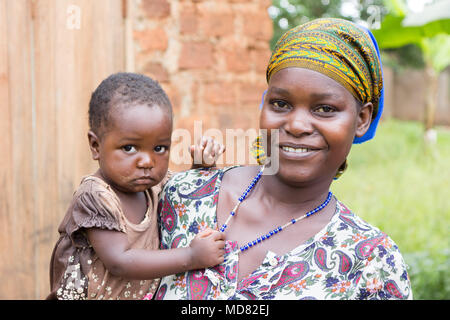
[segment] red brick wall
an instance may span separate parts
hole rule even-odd
[[[193,120],[202,120],[204,131],[209,128],[218,128],[225,134],[225,129],[240,129],[258,128],[259,105],[262,93],[266,89],[265,70],[270,54],[269,42],[272,36],[272,22],[266,10],[271,4],[271,0],[142,0],[137,2],[133,30],[135,49],[135,70],[159,81],[171,99],[174,109],[175,128],[185,128],[193,132]]]

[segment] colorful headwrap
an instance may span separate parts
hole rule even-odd
[[[369,30],[346,20],[331,18],[323,18],[314,20],[287,31],[278,41],[270,59],[267,69],[266,76],[268,82],[273,74],[282,69],[289,67],[299,67],[313,70],[328,76],[342,85],[358,100],[363,103],[372,102],[374,107],[372,123],[368,131],[363,137],[355,138],[354,143],[359,143],[369,140],[374,136],[383,108],[383,82],[382,69],[378,46],[373,36]]]

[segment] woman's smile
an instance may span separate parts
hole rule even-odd
[[[279,150],[281,157],[294,160],[300,160],[312,157],[322,150],[323,149],[312,146],[302,144],[284,143],[280,143],[279,146]]]

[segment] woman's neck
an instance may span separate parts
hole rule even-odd
[[[263,175],[259,183],[257,194],[263,198],[265,202],[271,203],[279,205],[281,204],[287,207],[293,206],[298,208],[314,206],[324,201],[327,196],[331,182],[327,180],[301,185],[291,185],[286,182],[281,180],[277,175]]]

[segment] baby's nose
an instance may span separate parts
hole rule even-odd
[[[140,168],[151,168],[153,165],[153,161],[151,155],[147,153],[142,153],[139,158],[137,165]]]

